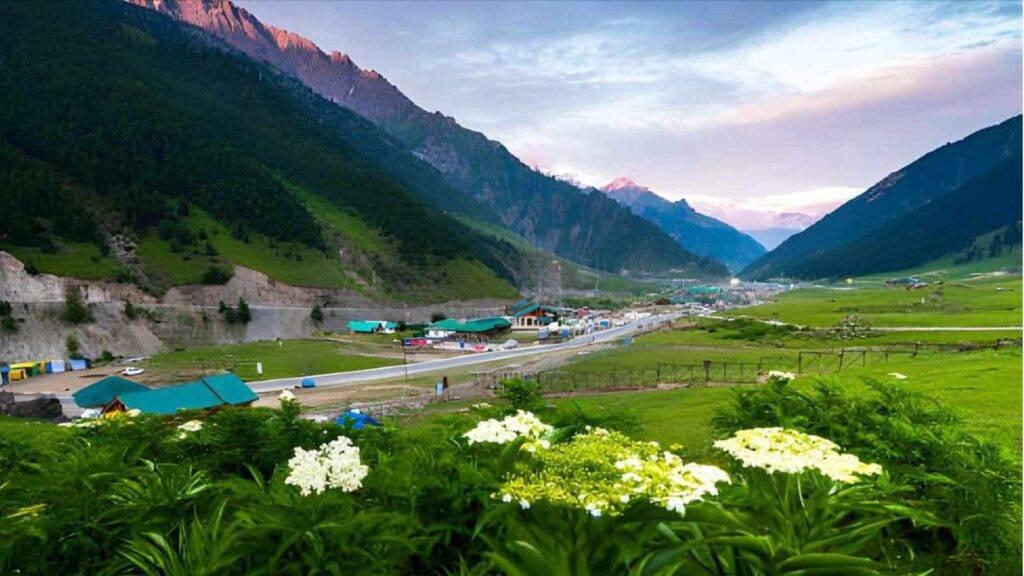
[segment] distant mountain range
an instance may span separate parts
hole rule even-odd
[[[802,231],[805,228],[768,227],[770,228],[750,229],[744,229],[743,232],[756,240],[768,251],[772,250],[778,246],[788,238]]]
[[[755,279],[778,277],[814,278],[883,272],[906,268],[970,246],[976,236],[1021,220],[1021,115],[976,132],[957,142],[946,144],[887,177],[748,266],[742,273],[744,277]]]
[[[203,29],[251,57],[301,81],[318,94],[374,122],[414,154],[441,172],[448,183],[467,194],[490,211],[490,216],[539,247],[590,266],[608,271],[677,269],[695,275],[723,276],[728,272],[722,264],[683,249],[655,225],[635,215],[611,199],[535,171],[517,159],[500,143],[459,125],[453,118],[423,110],[377,72],[362,69],[338,51],[327,55],[305,37],[261,23],[255,16],[225,0],[128,0]],[[434,197],[435,204],[445,209],[462,210],[442,197]]]
[[[752,238],[721,221],[697,212],[683,199],[673,202],[667,200],[627,178],[619,178],[600,189],[607,195],[623,205],[628,207],[636,214],[656,224],[686,249],[697,254],[718,260],[726,264],[734,271],[739,271],[766,252],[765,248]]]

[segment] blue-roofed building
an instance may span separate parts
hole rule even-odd
[[[398,323],[379,320],[352,320],[347,323],[348,330],[353,333],[362,333],[366,334],[379,333],[393,334],[398,328]]]
[[[259,398],[237,375],[229,373],[206,376],[196,381],[183,383],[161,388],[121,393],[107,404],[103,411],[104,413],[120,411],[137,410],[143,413],[172,415],[181,410],[196,410],[215,409],[227,406],[247,406]]]
[[[120,395],[129,393],[147,391],[149,388],[115,375],[111,375],[95,382],[79,390],[72,395],[76,404],[83,408],[93,408],[104,407]]]

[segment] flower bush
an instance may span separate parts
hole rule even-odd
[[[686,504],[700,499],[707,494],[717,494],[716,483],[728,481],[728,475],[717,467],[683,463],[679,457],[661,449],[657,443],[634,441],[619,433],[593,427],[590,431],[535,455],[529,463],[527,469],[514,475],[505,482],[495,495],[505,502],[516,502],[523,508],[529,508],[532,503],[541,500],[558,505],[580,508],[593,516],[618,515],[632,502],[644,500],[682,514]]]
[[[851,483],[858,481],[859,476],[876,475],[882,472],[880,465],[863,463],[854,455],[841,453],[838,446],[827,439],[793,430],[777,427],[767,428],[757,428],[737,431],[730,439],[715,441],[714,446],[725,451],[738,460],[746,467],[754,467],[763,469],[770,473],[780,472],[794,474],[813,469],[838,482]]]
[[[468,440],[469,444],[484,443],[505,444],[521,438],[537,440],[552,430],[552,426],[542,423],[533,413],[520,410],[515,413],[500,420],[492,419],[482,421],[463,435]]]
[[[350,438],[342,436],[313,450],[306,450],[296,446],[294,455],[287,463],[290,472],[285,480],[286,484],[297,486],[304,497],[312,493],[320,494],[329,488],[335,488],[345,492],[351,492],[360,488],[369,468],[361,462],[359,448],[353,445]]]
[[[960,559],[960,543],[983,530],[950,495],[982,485],[994,501],[1013,491],[978,473],[980,460],[938,454],[939,442],[899,436],[925,429],[965,451],[968,440],[935,427],[942,414],[888,395],[867,407],[835,396],[794,398],[782,382],[737,395],[748,414],[723,413],[715,420],[722,437],[707,463],[692,462],[679,447],[641,441],[608,426],[635,421],[609,411],[589,413],[570,405],[502,415],[502,406],[439,416],[417,426],[352,429],[300,419],[295,401],[285,401],[279,410],[257,408],[115,418],[89,428],[0,423],[0,573],[150,573],[299,574],[314,571],[351,574],[711,574],[716,575],[917,573],[946,562],[950,573],[984,570],[990,565]],[[984,454],[990,473],[1002,479],[1007,471],[993,454]],[[917,477],[909,466],[919,456],[929,463]],[[987,513],[986,521],[1005,527],[1001,513]],[[976,491],[973,502],[985,504],[989,496]],[[940,473],[956,483],[944,489]]]

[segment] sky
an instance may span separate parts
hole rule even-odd
[[[548,173],[574,176],[581,184],[601,186],[622,175],[671,200],[684,198],[697,208],[743,229],[804,225],[928,151],[1022,112],[1021,4],[1018,0],[975,2],[554,2],[355,2],[242,0],[237,2],[265,22],[304,35],[324,49],[345,52],[361,67],[378,71],[424,109],[440,111],[502,143],[521,160]]]

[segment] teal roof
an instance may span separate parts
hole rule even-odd
[[[712,286],[692,286],[687,289],[687,293],[696,295],[697,294],[717,294],[721,292],[721,288]]]
[[[133,392],[146,391],[148,388],[119,376],[113,375],[97,381],[81,389],[73,394],[74,401],[81,407],[86,408],[102,407],[108,404],[119,395]]]
[[[258,399],[258,395],[249,388],[239,377],[232,373],[223,373],[204,377],[203,380],[225,403],[233,405],[243,404],[252,402]]]
[[[173,414],[180,410],[205,409],[220,406],[246,404],[254,401],[259,398],[243,381],[232,373],[207,376],[198,381],[179,384],[167,387],[121,394],[117,398],[128,410],[137,409],[144,413],[161,414]]]
[[[518,310],[513,313],[513,316],[517,318],[533,312],[539,309],[539,305],[535,304],[531,304],[523,308]]]
[[[380,328],[380,321],[353,320],[348,322],[347,326],[350,331],[364,333],[369,333],[374,332]]]
[[[386,329],[393,330],[397,330],[398,326],[398,323],[394,322],[385,322],[385,325]]]
[[[452,319],[447,319],[436,322],[429,325],[427,329],[472,333],[480,333],[508,328],[511,325],[509,321],[502,317],[488,317],[469,320],[462,322]]]

